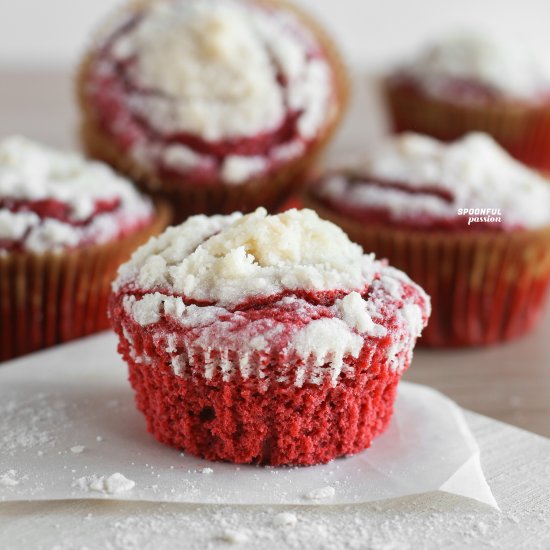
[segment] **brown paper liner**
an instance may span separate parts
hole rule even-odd
[[[509,340],[520,336],[534,327],[539,320],[550,286],[550,227],[538,230],[491,233],[481,233],[474,230],[451,232],[400,229],[386,226],[369,226],[332,211],[308,195],[304,197],[305,206],[316,210],[320,216],[339,225],[352,240],[362,245],[366,252],[373,252],[380,258],[387,258],[391,265],[404,271],[430,295],[432,302],[432,314],[428,325],[419,341],[419,345],[434,346],[481,346]]]
[[[164,229],[170,218],[169,208],[159,202],[154,220],[150,225],[121,239],[100,245],[88,246],[56,254],[52,253],[38,254],[26,252],[8,254],[0,257],[0,361],[9,359],[109,328],[107,301],[112,281],[119,266],[128,259],[135,248]]]
[[[211,185],[197,184],[184,175],[168,174],[161,176],[136,162],[127,152],[122,150],[116,141],[103,127],[88,100],[86,90],[87,76],[94,58],[94,47],[89,50],[77,71],[76,92],[81,113],[80,136],[83,149],[91,157],[104,161],[128,176],[146,192],[169,201],[174,211],[174,223],[180,222],[190,215],[203,214],[229,213],[236,211],[249,212],[260,206],[264,206],[273,212],[291,190],[298,188],[304,178],[300,177],[316,160],[330,140],[341,120],[349,99],[349,80],[345,66],[339,53],[331,39],[320,25],[310,16],[295,6],[282,0],[256,0],[257,3],[275,9],[290,9],[314,35],[322,46],[334,74],[335,97],[330,115],[314,140],[310,142],[301,156],[280,165],[270,172],[238,185],[228,185],[221,180]],[[127,13],[131,10],[139,11],[155,0],[138,0],[127,4],[121,11]],[[101,34],[105,35],[111,19]]]
[[[384,84],[384,93],[390,111],[394,132],[412,131],[429,135],[441,140],[448,141],[454,140],[469,132],[480,131],[490,134],[507,151],[521,161],[542,170],[550,170],[550,101],[540,105],[530,105],[526,103],[503,101],[482,105],[471,105],[437,99],[423,94],[409,85],[398,84],[389,79]]]

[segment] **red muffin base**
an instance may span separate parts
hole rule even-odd
[[[389,369],[387,357],[392,338],[386,337],[377,344],[365,345],[358,359],[353,361],[355,376],[341,376],[334,388],[328,376],[321,385],[306,383],[301,387],[251,376],[245,380],[238,371],[226,382],[218,371],[210,380],[198,374],[191,376],[175,376],[169,360],[154,344],[152,335],[134,323],[124,324],[134,343],[132,347],[122,333],[122,325],[116,320],[115,329],[120,338],[119,351],[129,365],[129,378],[136,395],[136,404],[147,420],[148,431],[161,442],[208,460],[273,465],[310,465],[327,462],[335,458],[356,453],[370,446],[372,440],[386,428],[392,415],[397,385],[402,373]],[[202,368],[195,356],[192,369]]]

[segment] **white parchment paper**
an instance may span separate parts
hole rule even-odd
[[[0,368],[0,501],[90,498],[108,498],[129,500],[239,504],[338,504],[367,502],[439,490],[464,496],[497,507],[480,465],[478,447],[458,407],[443,395],[426,387],[402,382],[391,426],[369,449],[355,456],[336,460],[326,465],[303,468],[271,468],[214,463],[188,456],[156,442],[146,431],[144,419],[135,408],[125,366],[117,354],[115,336],[103,334],[14,361]],[[118,487],[121,492],[109,492],[101,482],[118,472],[136,484],[131,488]]]

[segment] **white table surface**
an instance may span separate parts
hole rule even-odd
[[[280,508],[211,506],[83,501],[5,503],[0,505],[0,549],[105,549],[224,548],[234,546],[245,548],[305,548],[394,550],[424,548],[477,548],[550,549],[550,440],[473,413],[467,413],[467,419],[482,449],[482,463],[490,485],[501,508],[500,513],[482,505],[456,497],[432,494],[367,505],[343,507],[302,507],[292,510],[298,521],[293,527],[276,527],[273,522]],[[407,379],[436,387],[464,406],[545,435],[550,435],[550,317],[548,311],[539,329],[523,340],[491,349],[448,352],[418,350]],[[0,73],[0,135],[19,132],[55,145],[74,146],[75,120],[69,76],[65,74],[20,75]],[[375,110],[376,100],[364,86],[355,91],[360,100],[333,149],[336,153],[372,143],[382,124],[380,112]]]
[[[0,504],[0,548],[7,550],[39,549],[50,550],[118,549],[125,550],[213,549],[233,547],[253,549],[278,550],[284,548],[342,550],[350,548],[375,550],[456,549],[490,548],[524,550],[547,550],[550,546],[550,440],[473,413],[466,413],[467,420],[481,448],[483,468],[501,511],[459,497],[436,493],[371,504],[348,506],[301,506],[297,507],[227,506],[91,501],[26,502]],[[280,527],[274,524],[274,517],[283,510],[292,512],[298,520],[294,526]]]

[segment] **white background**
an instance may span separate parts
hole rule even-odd
[[[454,29],[479,27],[502,33],[515,35],[550,53],[550,0],[296,0],[316,14],[329,28],[340,43],[349,62],[356,67],[376,69],[403,56],[432,36]],[[0,68],[43,69],[72,67],[85,46],[93,28],[121,0],[0,0]]]

